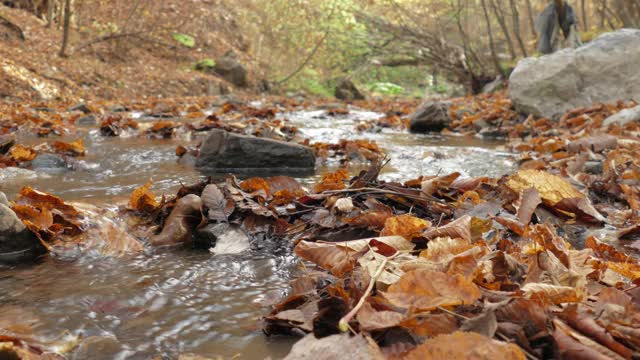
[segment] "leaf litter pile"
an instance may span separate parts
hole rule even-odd
[[[66,204],[62,199],[30,188],[23,189],[11,207],[47,251],[60,253],[94,248],[104,255],[119,255],[143,251],[143,242],[155,246],[194,244],[216,251],[216,240],[203,235],[209,227],[224,224],[248,234],[252,239],[275,238],[291,243],[302,264],[287,296],[264,317],[264,334],[302,337],[288,357],[334,358],[353,352],[368,358],[439,359],[443,358],[510,359],[631,359],[640,357],[640,224],[640,148],[638,123],[602,127],[603,119],[634,104],[600,105],[567,113],[556,127],[549,119],[518,119],[502,96],[481,98],[469,106],[476,112],[464,115],[445,132],[469,133],[477,121],[483,120],[513,139],[508,146],[520,156],[520,171],[502,178],[463,178],[457,173],[417,178],[401,183],[380,181],[379,174],[385,163],[381,150],[367,141],[357,144],[362,157],[371,162],[370,168],[353,177],[345,170],[327,174],[310,189],[285,176],[239,180],[230,175],[223,184],[208,180],[181,188],[174,197],[155,197],[150,182],[132,192],[128,205],[108,211],[81,204]],[[263,111],[239,118],[237,125],[214,114],[204,117],[202,126],[258,135],[255,129],[275,129],[267,134],[286,133],[280,123],[270,122],[271,112]],[[172,137],[178,127],[163,120],[144,131],[130,119],[109,116],[98,125],[103,136],[119,136],[128,131]],[[40,359],[44,350],[4,330],[0,336],[1,349],[14,349],[19,358]],[[348,143],[313,145],[319,157],[353,152]],[[7,145],[8,161],[29,161],[35,150]],[[81,157],[82,142],[47,146],[48,150]],[[383,127],[402,127],[407,113],[388,111]],[[378,124],[360,126],[359,131],[370,131]]]

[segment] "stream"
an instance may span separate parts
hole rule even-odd
[[[135,257],[115,258],[86,257],[72,261],[48,258],[34,264],[0,268],[0,328],[9,325],[43,341],[52,341],[68,333],[90,338],[71,359],[150,359],[161,355],[172,360],[180,354],[191,353],[207,357],[236,357],[241,359],[282,358],[297,339],[263,336],[260,319],[286,292],[289,281],[298,268],[298,262],[286,244],[264,243],[243,254],[218,256],[202,251],[180,250],[149,250]],[[101,137],[95,128],[81,128],[79,134],[60,139],[67,142],[83,137],[87,153],[72,171],[24,173],[8,176],[0,175],[0,188],[12,200],[22,186],[28,185],[61,197],[66,201],[76,201],[105,206],[126,202],[133,189],[153,179],[153,193],[173,195],[182,184],[189,186],[205,176],[191,167],[177,164],[175,147],[186,142],[181,136],[171,140],[152,140],[133,137],[113,138]],[[374,139],[386,151],[392,162],[382,172],[382,179],[404,181],[423,175],[445,174],[458,171],[464,176],[500,176],[514,169],[516,161],[504,150],[502,142],[471,138],[418,135],[388,129],[372,133],[358,133],[354,129],[357,122],[381,117],[378,113],[353,110],[347,115],[331,117],[320,110],[289,113],[285,116],[313,141],[334,142],[340,139]],[[304,184],[313,184],[322,174],[336,169],[339,164],[330,160],[319,166],[316,176],[298,179]],[[23,135],[19,143],[38,144],[43,140]],[[357,166],[350,169],[352,173],[358,170]]]

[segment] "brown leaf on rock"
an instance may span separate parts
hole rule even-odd
[[[453,276],[443,273],[419,269],[408,272],[396,283],[390,286],[384,297],[390,301],[393,305],[405,308],[409,308],[415,311],[427,311],[432,310],[438,307],[446,307],[457,306],[465,304],[471,304],[480,298],[481,294],[477,286],[459,274]]]
[[[431,226],[430,222],[405,213],[404,215],[390,217],[386,219],[383,229],[380,234],[382,236],[387,236],[398,235],[403,237],[408,240],[421,236],[423,231]]]
[[[455,332],[455,333],[444,335],[440,335],[428,340],[409,353],[404,359],[409,360],[426,360],[459,359],[482,360],[494,360],[498,359],[507,360],[526,360],[525,355],[519,347],[515,345],[498,341],[476,333],[466,332]]]
[[[154,211],[160,204],[156,201],[155,195],[150,191],[150,187],[152,186],[152,182],[150,181],[144,185],[134,190],[130,196],[129,205],[130,208],[143,213],[150,213]]]

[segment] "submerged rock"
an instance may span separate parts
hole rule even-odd
[[[198,168],[217,170],[242,169],[281,169],[285,168],[298,169],[313,169],[315,165],[315,155],[311,148],[297,144],[289,143],[275,140],[237,134],[214,128],[202,144],[196,163]]]
[[[74,123],[78,126],[92,126],[97,125],[97,119],[95,115],[91,114],[89,115],[83,116],[79,118]]]
[[[523,113],[552,118],[570,110],[599,103],[608,103],[636,98],[640,92],[640,29],[623,29],[615,32],[604,34],[585,46],[575,49],[567,49],[548,55],[537,58],[527,58],[519,62],[509,79],[509,95],[516,109]]]
[[[0,263],[5,262],[16,262],[30,259],[44,252],[44,249],[35,236],[25,226],[17,216],[14,211],[4,204],[0,204]]]
[[[31,167],[35,170],[65,170],[69,168],[67,161],[60,155],[44,153],[45,154],[39,154],[31,163]]]
[[[154,246],[167,246],[185,244],[189,243],[193,241],[193,231],[202,219],[202,202],[201,198],[194,194],[190,194],[178,200],[173,210],[167,219],[161,233],[150,238],[150,244]]]
[[[107,360],[117,358],[115,355],[120,353],[125,350],[123,346],[114,336],[92,336],[83,340],[79,345],[72,359],[75,360]]]
[[[335,93],[335,97],[338,99],[347,101],[358,100],[363,100],[366,98],[355,85],[351,80],[343,80],[336,86]]]
[[[418,133],[434,132],[438,132],[449,126],[451,124],[452,120],[449,115],[449,110],[452,105],[451,101],[429,101],[424,103],[411,115],[410,126],[410,131]]]

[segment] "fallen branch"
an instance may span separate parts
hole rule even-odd
[[[17,25],[11,21],[1,15],[0,16],[0,25],[3,25],[14,31],[22,41],[26,40],[26,38],[22,29]]]
[[[366,301],[379,277],[380,277],[385,268],[389,258],[385,257],[384,259],[374,274],[371,278],[369,284],[367,288],[354,308],[350,312],[340,319],[338,326],[341,332],[346,332],[349,330],[349,323],[352,319],[362,307]]]

